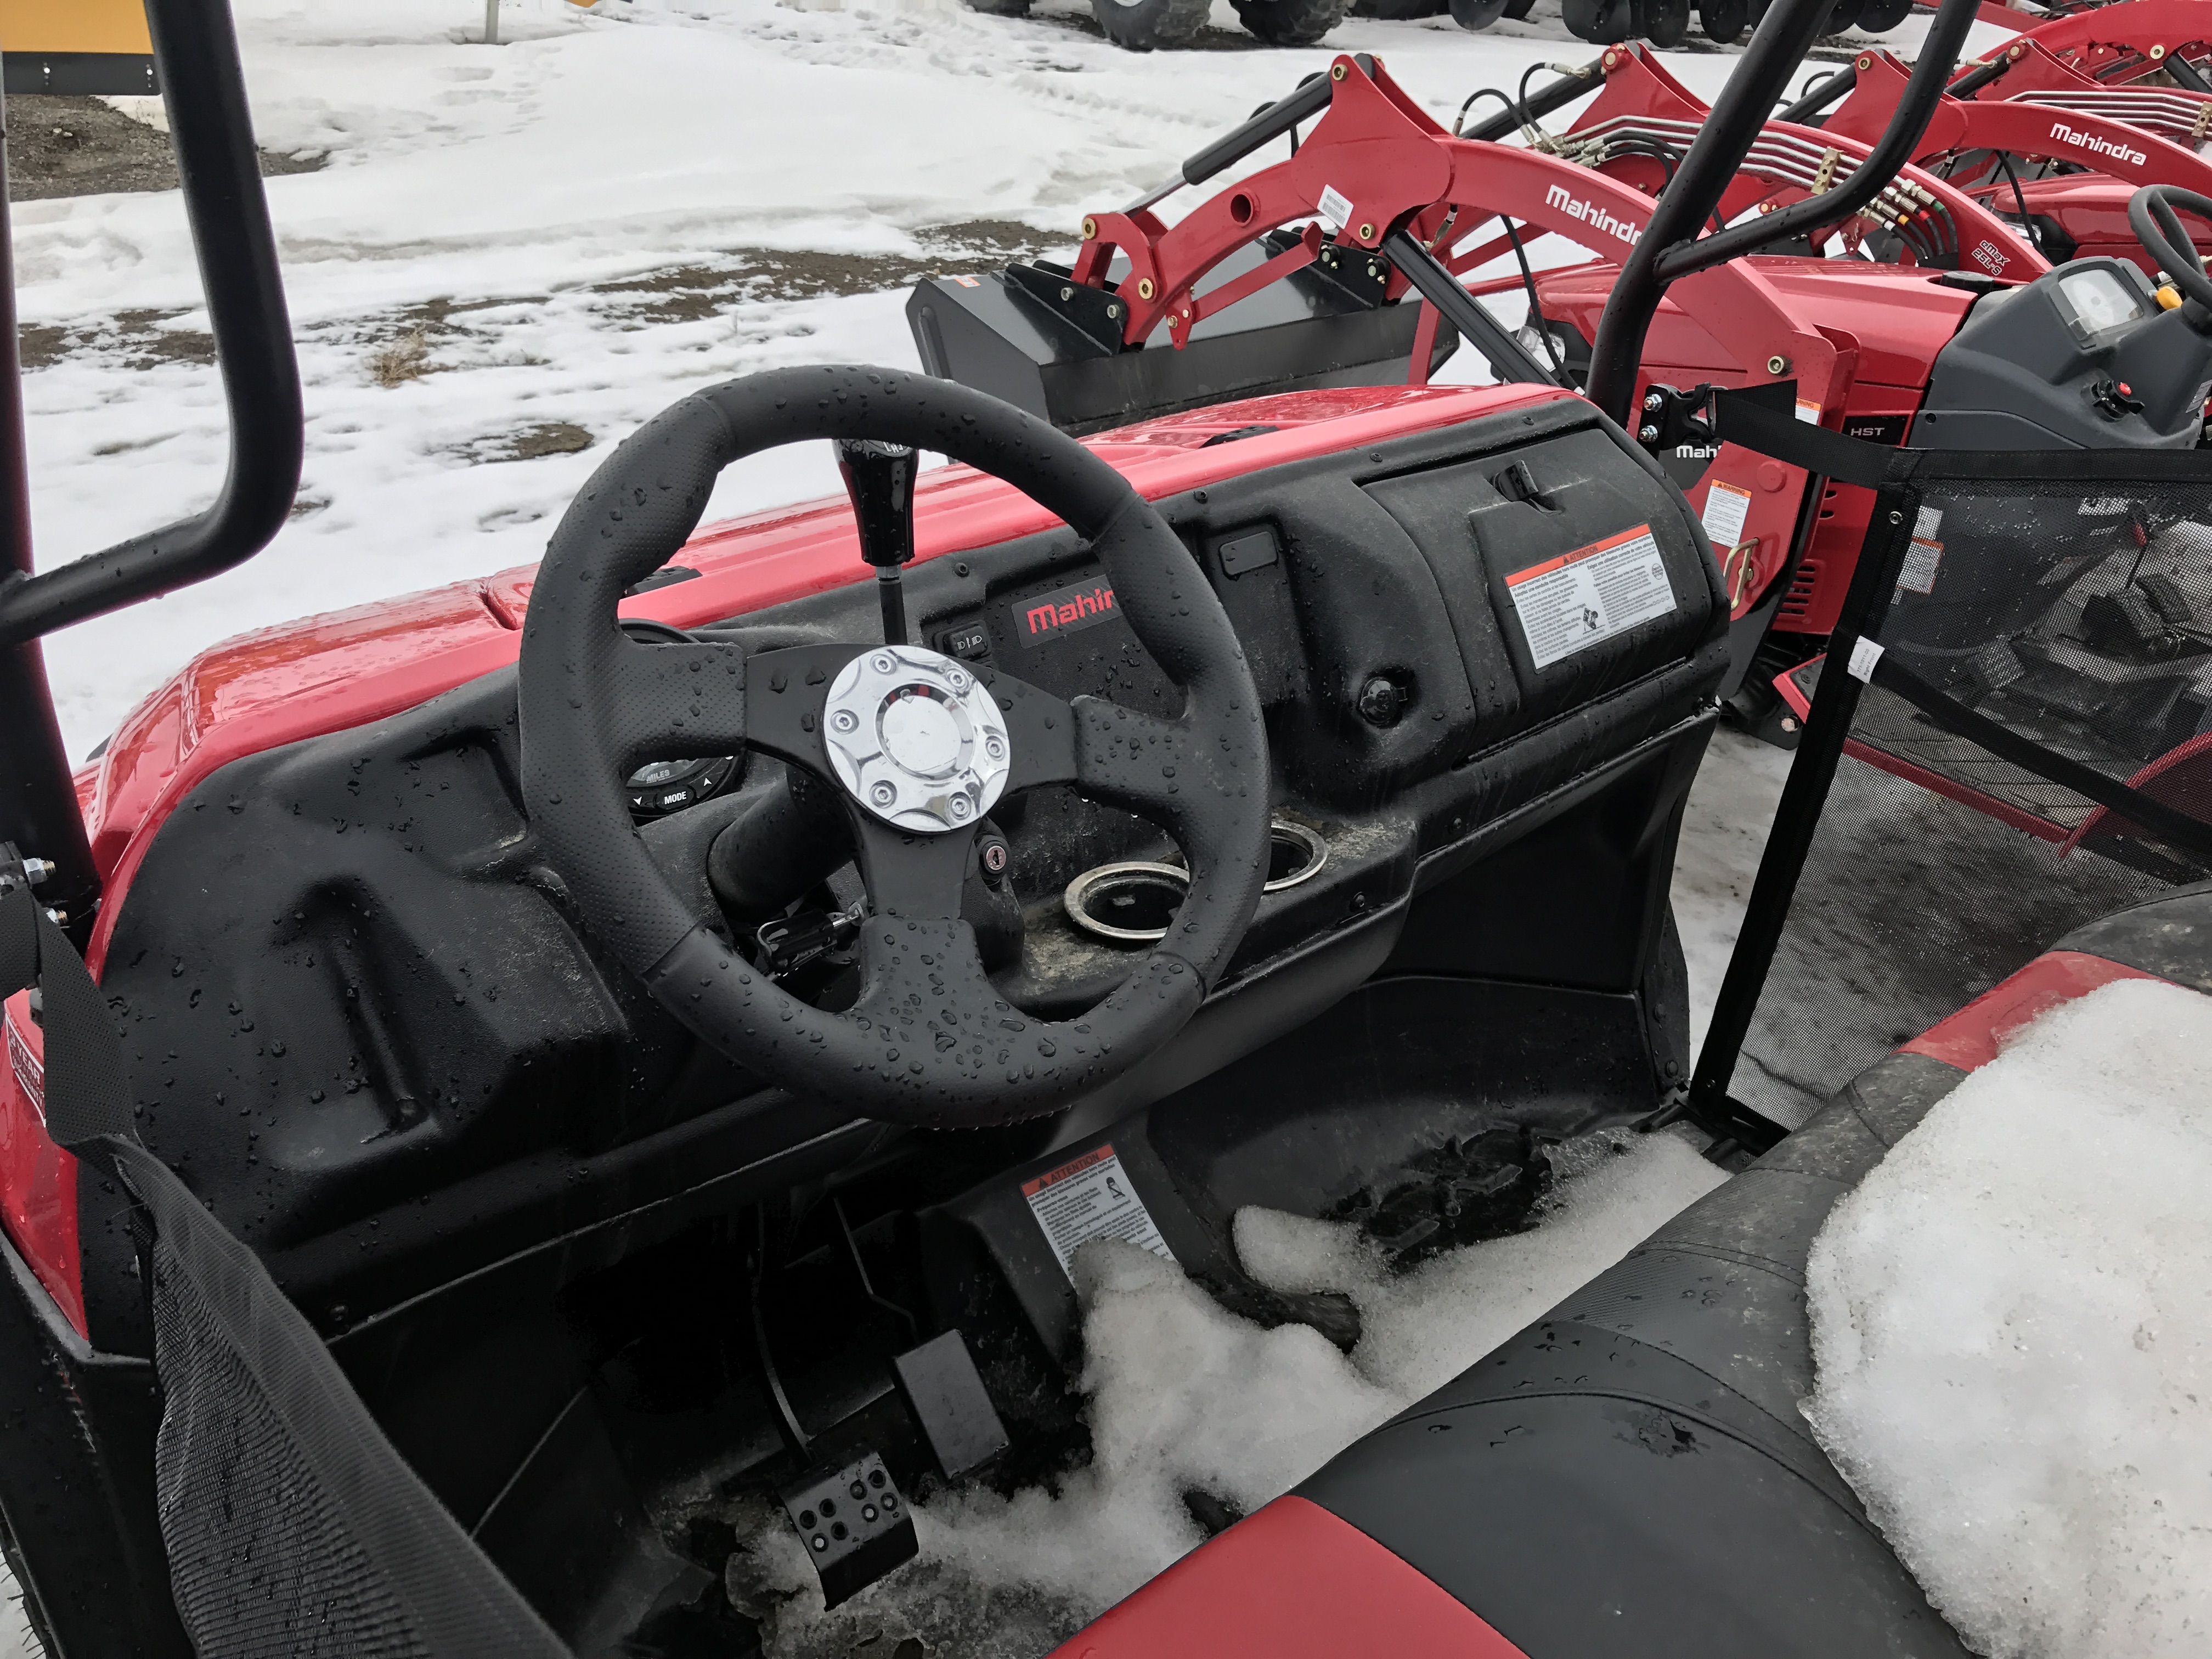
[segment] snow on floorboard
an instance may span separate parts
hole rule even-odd
[[[1051,1492],[1032,1486],[1007,1499],[978,1490],[948,1495],[915,1509],[921,1559],[826,1614],[801,1539],[769,1513],[731,1569],[732,1600],[764,1615],[773,1659],[844,1659],[852,1653],[889,1654],[906,1639],[963,1659],[1033,1659],[1204,1540],[1183,1494],[1200,1491],[1248,1513],[1287,1491],[1349,1443],[1449,1380],[1606,1267],[1725,1177],[1683,1138],[1614,1132],[1561,1148],[1562,1180],[1534,1231],[1446,1253],[1402,1275],[1391,1275],[1350,1225],[1248,1208],[1234,1218],[1236,1248],[1248,1272],[1278,1291],[1346,1293],[1360,1310],[1364,1335],[1349,1357],[1303,1324],[1265,1329],[1224,1310],[1177,1268],[1135,1247],[1107,1241],[1088,1246],[1075,1263],[1085,1305],[1084,1393],[1094,1456]]]
[[[1936,1607],[1975,1650],[1997,1659],[2203,1656],[2212,1636],[2212,998],[2162,981],[2119,981],[2060,1006],[2014,1036],[1999,1058],[1967,1078],[1837,1206],[1814,1245],[1807,1273],[1818,1379],[1807,1413],[1819,1437]]]

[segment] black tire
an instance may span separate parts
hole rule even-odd
[[[1448,8],[1446,0],[1356,0],[1351,9],[1351,15],[1389,21],[1413,21],[1443,14]]]
[[[1304,46],[1317,44],[1344,20],[1351,0],[1231,0],[1247,31],[1272,46]],[[1094,5],[1113,3],[1113,0],[1094,0]]]
[[[1867,0],[1856,27],[1863,33],[1880,34],[1896,28],[1906,20],[1911,10],[1912,0]]]
[[[1507,20],[1522,21],[1526,19],[1533,9],[1534,0],[1509,0],[1503,14]]]
[[[1031,0],[963,0],[969,9],[986,15],[1012,17],[1025,17],[1030,10]]]
[[[1691,0],[1643,0],[1640,33],[1654,46],[1664,49],[1679,46],[1687,37],[1691,19]]]
[[[1563,21],[1573,35],[1591,44],[1610,45],[1628,39],[1632,15],[1632,0],[1562,0]]]
[[[1720,44],[1732,44],[1741,37],[1749,21],[1750,15],[1749,0],[1702,0],[1698,11],[1701,27],[1706,37]],[[1901,0],[1908,10],[1912,0]]]
[[[1092,0],[1093,15],[1108,40],[1126,49],[1144,52],[1162,48],[1175,49],[1188,45],[1205,27],[1211,13],[1211,0]]]
[[[1824,27],[1824,33],[1830,35],[1840,34],[1858,27],[1866,0],[1835,0]]]
[[[1480,32],[1489,27],[1504,15],[1508,0],[1449,0],[1449,10],[1454,21],[1460,27],[1469,32]]]

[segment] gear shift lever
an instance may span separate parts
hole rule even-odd
[[[908,643],[901,568],[914,557],[912,507],[918,457],[910,447],[872,440],[847,440],[836,442],[838,462],[854,509],[863,560],[877,568],[884,643],[896,645]]]

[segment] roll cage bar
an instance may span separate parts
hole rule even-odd
[[[0,155],[0,839],[56,866],[40,886],[43,902],[64,914],[81,939],[99,887],[37,642],[46,633],[208,578],[238,565],[267,545],[284,523],[296,494],[304,447],[303,399],[229,7],[221,0],[146,0],[146,13],[226,397],[230,433],[228,469],[212,506],[195,516],[42,572],[34,568],[29,524],[28,480],[3,155]]]

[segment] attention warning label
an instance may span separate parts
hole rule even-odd
[[[1677,605],[1662,556],[1647,523],[1505,577],[1505,584],[1536,667],[1540,669],[1618,635],[1639,623],[1673,612]]]
[[[1108,1143],[1023,1184],[1023,1194],[1072,1283],[1072,1259],[1083,1243],[1099,1237],[1123,1239],[1171,1262],[1176,1261],[1129,1180],[1112,1146]]]

